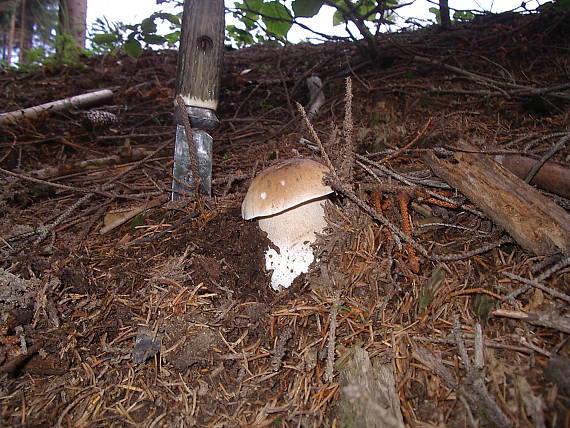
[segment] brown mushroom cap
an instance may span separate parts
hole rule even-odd
[[[242,217],[247,220],[276,214],[310,200],[322,197],[333,192],[331,188],[323,183],[323,176],[329,172],[327,167],[311,159],[293,158],[268,168],[261,172],[252,181],[242,204]]]

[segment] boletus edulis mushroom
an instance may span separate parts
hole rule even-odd
[[[265,254],[267,270],[272,270],[271,285],[273,289],[278,290],[289,287],[297,276],[308,271],[308,267],[314,260],[311,244],[315,242],[317,233],[321,233],[326,225],[324,210],[324,203],[333,190],[323,183],[323,178],[328,172],[328,168],[312,159],[294,158],[270,167],[258,174],[252,181],[242,204],[242,217],[246,220],[257,218],[260,229],[266,232],[269,240],[278,248],[278,252],[273,248],[268,248]]]

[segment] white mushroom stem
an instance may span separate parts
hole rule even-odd
[[[268,239],[279,249],[279,253],[270,247],[266,252],[266,270],[273,270],[271,281],[272,288],[276,290],[289,287],[297,276],[308,271],[309,265],[313,262],[314,257],[311,245],[316,239],[316,233],[321,233],[326,225],[324,214],[324,206],[325,200],[320,199],[307,202],[275,215],[259,219],[259,228],[267,233]]]

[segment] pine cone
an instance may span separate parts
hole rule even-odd
[[[118,117],[114,114],[107,111],[97,110],[88,110],[80,113],[82,125],[91,130],[95,129],[106,128],[118,122]]]

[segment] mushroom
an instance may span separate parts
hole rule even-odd
[[[318,162],[308,159],[294,158],[268,168],[257,175],[251,183],[242,205],[242,217],[246,220],[257,218],[260,229],[266,232],[269,240],[279,249],[270,248],[265,252],[266,270],[272,270],[271,287],[276,290],[289,287],[298,275],[308,272],[308,268],[315,258],[310,244],[315,242],[317,233],[321,233],[326,225],[324,210],[324,204],[327,196],[334,191],[322,182],[328,168]]]

